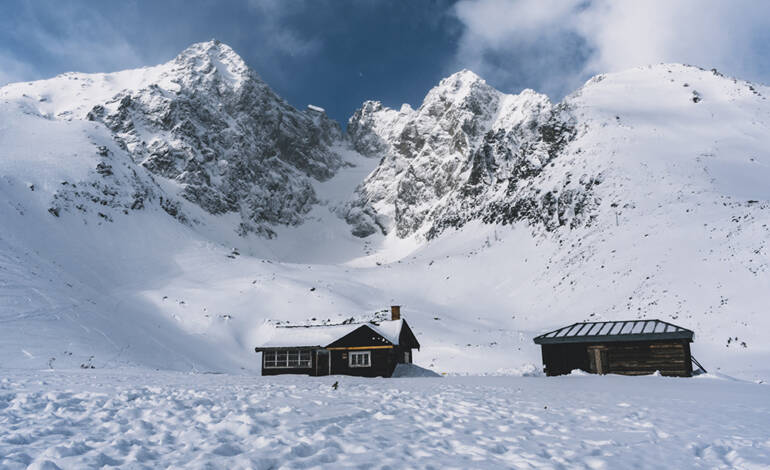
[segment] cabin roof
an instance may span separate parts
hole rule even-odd
[[[399,339],[404,323],[403,319],[386,321],[329,325],[272,326],[270,334],[258,349],[268,348],[323,347],[329,345],[362,327],[367,327],[394,345],[399,345]]]
[[[686,329],[658,319],[650,320],[635,320],[575,323],[541,335],[534,338],[535,344],[615,342],[622,341],[649,341],[671,339],[684,339],[692,341],[693,331]]]

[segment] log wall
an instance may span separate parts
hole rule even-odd
[[[690,353],[689,342],[681,341],[666,341],[638,343],[610,343],[606,345],[608,362],[607,373],[630,375],[638,375],[651,374],[657,371],[666,376],[684,376],[688,377],[692,375],[692,366]]]
[[[546,374],[550,376],[568,374],[576,368],[593,373],[599,372],[594,350],[600,350],[601,372],[606,373],[628,375],[648,375],[657,371],[666,376],[681,376],[688,377],[692,375],[692,366],[689,340],[664,340],[662,341],[629,342],[585,343],[547,344],[542,345],[542,355]]]

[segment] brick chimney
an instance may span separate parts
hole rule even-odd
[[[401,307],[397,305],[393,305],[392,307],[391,305],[391,320],[398,320],[401,318],[400,309]]]

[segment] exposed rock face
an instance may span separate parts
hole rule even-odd
[[[366,236],[379,230],[386,234],[394,229],[400,238],[416,233],[432,238],[448,227],[459,227],[473,219],[504,223],[525,219],[550,229],[562,225],[576,226],[590,221],[589,209],[594,203],[590,190],[600,179],[594,176],[585,176],[574,186],[571,176],[562,181],[563,191],[543,191],[535,182],[549,163],[556,158],[576,135],[576,123],[567,104],[552,105],[546,96],[527,90],[518,95],[506,95],[494,89],[472,72],[464,70],[445,79],[429,92],[419,109],[413,110],[405,105],[399,112],[389,109],[376,102],[367,102],[349,119],[348,132],[353,146],[361,153],[382,158],[380,165],[360,186],[354,199],[346,208],[346,220],[353,225],[353,234]]]
[[[107,146],[98,146],[96,153],[99,162],[93,170],[90,178],[76,182],[63,180],[53,195],[49,213],[58,217],[62,211],[78,212],[84,214],[92,212],[105,221],[113,222],[113,214],[121,212],[126,215],[133,211],[144,209],[147,203],[157,201],[162,209],[181,222],[186,224],[190,222],[184,213],[180,211],[178,202],[162,197],[163,191],[146,171],[126,164],[124,154],[116,156]]]
[[[122,147],[129,151],[135,161],[155,174],[179,183],[182,196],[212,214],[238,212],[241,216],[240,233],[272,234],[270,226],[277,224],[297,224],[316,201],[310,179],[329,179],[343,163],[333,147],[343,139],[339,125],[317,110],[298,111],[278,96],[226,45],[213,41],[192,45],[172,61],[161,66],[155,79],[139,88],[125,89],[104,103],[94,106],[87,115],[88,119],[102,122],[111,130]]]

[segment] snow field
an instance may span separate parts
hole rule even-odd
[[[432,379],[364,379],[348,377],[271,377],[185,374],[136,370],[90,371],[6,371],[0,382],[0,468],[78,468],[112,466],[127,468],[379,468],[463,469],[476,468],[770,468],[770,396],[765,385],[708,377],[692,379],[576,375],[557,378],[499,377],[452,377]],[[338,391],[330,386],[339,380]]]

